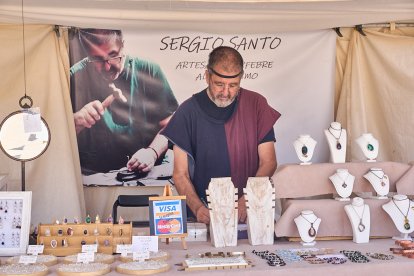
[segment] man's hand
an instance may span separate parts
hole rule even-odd
[[[210,222],[210,217],[208,208],[204,207],[206,206],[202,206],[196,211],[196,215],[197,221],[202,223],[209,224]]]
[[[246,222],[247,214],[247,210],[245,197],[243,195],[238,201],[238,218],[239,222],[244,223]]]
[[[157,156],[155,152],[152,148],[142,148],[135,153],[127,163],[127,167],[130,171],[134,170],[138,170],[143,172],[147,172],[151,170],[153,168],[157,158]]]
[[[74,114],[75,128],[77,134],[85,128],[90,128],[94,125],[99,121],[104,113],[105,109],[110,105],[111,105],[114,100],[117,99],[123,102],[127,102],[127,100],[120,89],[115,87],[116,86],[112,83],[107,86],[112,90],[112,94],[108,96],[105,100],[101,102],[97,100],[91,102],[87,104],[80,110]]]

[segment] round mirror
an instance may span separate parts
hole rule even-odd
[[[0,125],[0,147],[7,156],[18,161],[29,161],[38,157],[44,153],[50,144],[50,130],[45,120],[38,114],[33,114],[26,110],[22,111],[17,111],[10,114],[4,119]],[[40,116],[40,120],[35,118]]]

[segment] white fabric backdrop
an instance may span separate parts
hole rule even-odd
[[[203,64],[207,62],[208,53],[212,50],[212,44],[216,47],[220,44],[234,46],[239,50],[245,60],[245,77],[242,81],[242,87],[262,93],[274,108],[281,112],[282,116],[275,126],[277,155],[279,163],[299,163],[291,143],[301,134],[310,134],[318,142],[312,162],[326,162],[328,158],[328,149],[323,135],[323,131],[333,119],[333,113],[336,34],[331,29],[323,31],[278,33],[247,35],[234,34],[230,35],[221,35],[204,33],[182,32],[125,32],[125,53],[151,60],[159,64],[166,75],[177,100],[181,103],[193,94],[200,91],[206,87]],[[183,36],[185,41],[202,41],[200,48],[187,43],[180,47]],[[192,61],[197,63],[198,68],[189,68]],[[266,62],[269,68],[255,68],[262,65]],[[255,49],[249,41],[258,42]],[[187,68],[183,68],[185,61]]]

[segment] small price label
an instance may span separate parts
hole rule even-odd
[[[96,253],[97,251],[97,244],[91,244],[87,245],[82,245],[82,252],[84,253],[89,252]]]
[[[90,263],[94,261],[94,252],[86,252],[82,253],[78,253],[77,258],[77,262],[80,263]]]
[[[133,252],[133,261],[142,262],[143,262],[147,259],[149,259],[149,251],[143,251],[139,252]]]
[[[120,253],[122,257],[127,257],[125,256],[129,255],[127,254],[132,252],[132,244],[118,244],[116,249],[116,253]]]
[[[159,240],[158,236],[133,236],[132,239],[132,251],[137,252],[146,252],[144,251],[158,252],[158,240]]]
[[[35,255],[21,255],[19,259],[19,263],[26,264],[32,264],[36,263],[37,259],[37,256]]]
[[[27,250],[27,254],[30,255],[38,255],[43,253],[44,249],[44,245],[29,245]]]

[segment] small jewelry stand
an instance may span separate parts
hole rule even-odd
[[[413,205],[410,199],[405,195],[396,194],[398,195],[394,195],[390,201],[381,207],[386,211],[393,221],[397,229],[401,234],[399,237],[393,237],[393,239],[398,240],[412,240],[412,238],[408,235],[414,231],[414,212],[412,209]]]
[[[274,222],[275,212],[275,189],[268,177],[248,177],[246,188],[243,189],[246,200],[247,212],[247,217],[248,237],[250,245],[264,245],[273,244],[274,240],[274,228],[275,220]]]
[[[347,136],[346,130],[342,128],[341,124],[338,122],[332,122],[329,127],[329,128],[324,131],[328,144],[330,151],[330,158],[332,163],[345,163],[346,159]]]
[[[376,162],[376,159],[378,155],[379,149],[379,144],[378,140],[375,139],[371,133],[365,133],[360,136],[360,137],[356,139],[356,142],[362,151],[365,157],[367,162]]]
[[[230,177],[225,177],[223,178],[212,178],[206,191],[210,217],[210,235],[212,244],[216,247],[237,246],[237,235],[238,217],[237,200],[238,202],[237,190],[232,182]]]
[[[316,216],[313,211],[309,210],[305,210],[301,212],[299,216],[294,219],[294,221],[298,229],[299,234],[301,239],[301,244],[304,246],[314,246],[316,243],[315,239],[317,234],[318,229],[321,222],[321,219]]]
[[[375,191],[377,195],[378,196],[374,196],[371,198],[380,199],[388,199],[387,195],[388,195],[390,187],[389,182],[389,178],[381,168],[370,168],[370,169],[363,177],[371,184]]]
[[[329,177],[330,180],[334,186],[336,191],[339,196],[340,197],[335,197],[335,200],[342,201],[349,201],[350,199],[349,197],[352,193],[355,177],[349,173],[347,169],[337,169],[335,174]]]
[[[313,155],[314,150],[317,143],[310,135],[300,135],[297,140],[294,141],[293,144],[296,154],[301,162],[300,165],[307,165],[312,164],[310,161]]]
[[[353,232],[353,241],[356,243],[368,243],[370,235],[370,210],[368,205],[364,204],[364,200],[360,197],[356,197],[352,199],[352,203],[348,205],[344,206],[345,211],[351,223],[352,228]]]

